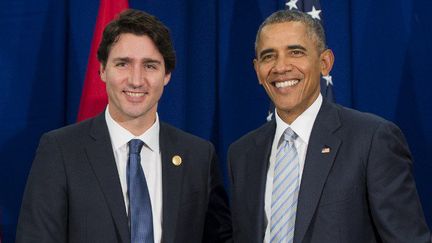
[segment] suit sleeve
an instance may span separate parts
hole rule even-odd
[[[56,243],[67,242],[67,200],[66,177],[61,152],[58,144],[54,139],[48,135],[44,135],[41,139],[27,182],[23,198],[17,229],[16,242],[21,243],[33,242]]]
[[[206,216],[203,240],[202,242],[232,242],[232,231],[231,218],[230,211],[228,205],[228,198],[225,190],[223,184],[222,177],[220,172],[218,160],[213,147],[210,143],[210,158],[209,158],[211,162],[210,167],[210,175],[208,184],[209,188],[209,201]]]
[[[402,133],[398,127],[391,123],[383,123],[376,130],[373,138],[368,159],[367,174],[368,197],[370,204],[371,213],[379,234],[383,242],[431,242],[431,235],[425,220],[412,172],[412,160],[408,146]]]

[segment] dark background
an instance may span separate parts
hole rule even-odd
[[[13,242],[22,195],[27,176],[39,138],[45,132],[75,122],[78,108],[99,1],[89,0],[0,0],[0,225],[4,242]],[[396,123],[405,133],[414,157],[414,173],[427,220],[432,226],[432,195],[430,187],[432,183],[432,107],[430,71],[432,67],[432,19],[430,15],[432,0],[325,0],[321,2],[329,45],[334,51],[336,57],[333,75],[335,100],[339,103],[363,111],[372,112]],[[161,119],[190,132],[214,142],[221,159],[221,166],[225,170],[225,156],[229,144],[242,135],[264,123],[269,103],[263,88],[259,86],[252,65],[254,54],[253,45],[257,28],[264,18],[274,11],[283,8],[285,1],[265,0],[223,0],[219,1],[203,0],[129,0],[130,7],[145,10],[157,16],[171,29],[178,58],[178,65],[160,103],[159,114]]]

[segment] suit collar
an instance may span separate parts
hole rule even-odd
[[[159,153],[159,133],[160,129],[159,120],[158,114],[156,112],[156,119],[152,126],[146,130],[142,135],[136,136],[122,126],[112,118],[107,108],[104,113],[105,118],[111,140],[114,150],[116,150],[126,145],[130,140],[135,138],[143,141],[150,149],[156,153]]]
[[[334,135],[335,131],[341,126],[337,105],[324,100],[315,122],[311,134],[307,151],[300,189],[298,200],[298,204],[295,230],[294,237],[294,242],[302,242],[316,209],[326,180],[334,161],[341,142],[339,138]],[[328,152],[322,148],[328,148],[331,150]]]
[[[274,119],[265,124],[260,128],[256,131],[255,140],[254,140],[256,145],[259,146],[264,146],[268,144],[270,141],[270,144],[273,140],[276,128],[276,123]],[[256,149],[251,149],[254,150]]]
[[[251,147],[249,151],[246,152],[246,161],[249,161],[246,165],[245,172],[247,182],[245,184],[251,189],[247,190],[249,194],[244,198],[250,198],[244,204],[250,213],[250,220],[246,221],[249,223],[248,229],[250,229],[249,233],[254,233],[257,235],[250,235],[250,239],[259,240],[256,242],[263,242],[265,231],[267,225],[264,208],[265,204],[265,191],[266,179],[272,145],[275,134],[276,126],[275,120],[272,120],[260,128],[255,135],[255,146]]]
[[[312,129],[307,150],[299,195],[294,242],[301,242],[303,239],[318,204],[325,181],[333,163],[341,142],[340,139],[333,135],[334,133],[341,125],[338,109],[336,105],[325,100],[324,98]],[[272,120],[259,129],[255,137],[255,146],[247,152],[248,160],[255,163],[248,163],[247,168],[246,175],[254,180],[248,180],[248,184],[251,189],[251,195],[256,195],[258,199],[253,201],[259,202],[252,205],[260,210],[250,210],[253,214],[250,222],[256,222],[255,225],[251,225],[257,232],[256,239],[263,239],[265,231],[266,224],[264,208],[265,186],[266,178],[271,150],[276,128],[276,121]],[[330,147],[330,153],[322,153],[322,149],[326,147]]]
[[[100,184],[100,186],[104,194],[112,215],[113,220],[116,226],[122,242],[130,242],[130,237],[128,223],[121,186],[118,174],[113,152],[109,134],[104,114],[104,112],[91,121],[90,129],[89,133],[92,140],[86,147],[86,153],[91,166]]]
[[[113,219],[118,230],[122,242],[130,242],[130,236],[127,216],[121,187],[116,166],[109,134],[104,114],[103,113],[92,120],[90,127],[90,136],[94,140],[86,148],[87,155],[105,196],[112,214]],[[174,242],[177,218],[177,214],[179,206],[178,198],[180,198],[183,175],[183,166],[176,166],[172,163],[172,159],[175,155],[179,155],[185,162],[188,155],[182,150],[177,149],[182,147],[181,143],[174,134],[172,128],[160,121],[159,142],[161,154],[162,170],[163,210],[162,229],[163,227],[162,240],[165,242]]]
[[[162,236],[162,242],[175,242],[175,232],[179,207],[179,199],[182,192],[183,170],[184,165],[180,164],[179,166],[174,165],[172,161],[174,156],[179,155],[182,159],[183,163],[187,163],[188,157],[191,154],[186,154],[184,150],[182,149],[184,146],[175,134],[173,128],[162,122],[160,124],[160,146],[162,166],[162,182],[163,204],[162,229],[163,229]]]
[[[301,114],[290,124],[287,123],[282,120],[276,110],[275,112],[276,130],[275,135],[275,139],[277,139],[273,141],[273,149],[277,149],[277,145],[279,144],[281,137],[285,130],[289,127],[297,134],[300,140],[307,144],[308,144],[312,128],[315,121],[318,113],[321,107],[323,98],[321,94],[320,94],[311,106],[310,106]]]

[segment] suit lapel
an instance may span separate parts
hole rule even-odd
[[[103,113],[94,119],[90,129],[90,136],[94,139],[86,147],[86,151],[89,161],[102,189],[112,214],[113,219],[116,226],[122,242],[130,242],[130,237],[127,216],[121,187],[118,173],[110,140],[108,129],[105,120],[104,113]]]
[[[245,180],[248,190],[244,190],[250,194],[245,195],[245,206],[247,207],[251,217],[248,222],[251,224],[248,228],[252,230],[249,232],[256,232],[256,235],[249,237],[251,239],[256,239],[256,242],[261,242],[263,241],[267,222],[266,224],[264,205],[265,200],[265,189],[267,173],[272,144],[276,127],[275,121],[273,120],[264,126],[262,130],[255,135],[255,145],[247,152],[246,159],[246,167]]]
[[[172,159],[175,155],[179,155],[187,164],[187,155],[183,152],[185,151],[178,149],[182,147],[182,146],[175,135],[174,137],[169,128],[165,124],[161,122],[160,131],[160,146],[162,166],[162,186],[163,200],[162,239],[163,242],[175,242],[175,232],[177,220],[179,204],[179,200],[181,193],[183,174],[183,166],[181,165],[177,166],[172,163]]]
[[[338,150],[341,143],[340,139],[333,135],[334,131],[340,127],[340,119],[336,108],[331,104],[324,100],[322,106],[318,114],[312,130],[307,151],[298,200],[298,206],[295,226],[294,242],[302,242],[318,204],[323,188],[336,156]],[[329,148],[329,150],[324,148]]]

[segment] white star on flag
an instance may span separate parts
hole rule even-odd
[[[326,81],[326,85],[328,86],[329,85],[333,85],[332,78],[332,76],[330,75],[327,75],[323,76],[323,79],[327,80]]]
[[[319,10],[315,9],[315,5],[314,7],[313,5],[312,10],[313,11],[307,12],[312,18],[316,19],[321,20],[319,15],[321,11],[322,10]]]
[[[297,1],[299,0],[291,0],[288,2],[286,2],[286,6],[288,6],[290,10],[294,9],[298,9],[297,5]]]
[[[270,111],[269,109],[268,115],[266,119],[267,121],[271,121],[273,118],[273,111]]]

